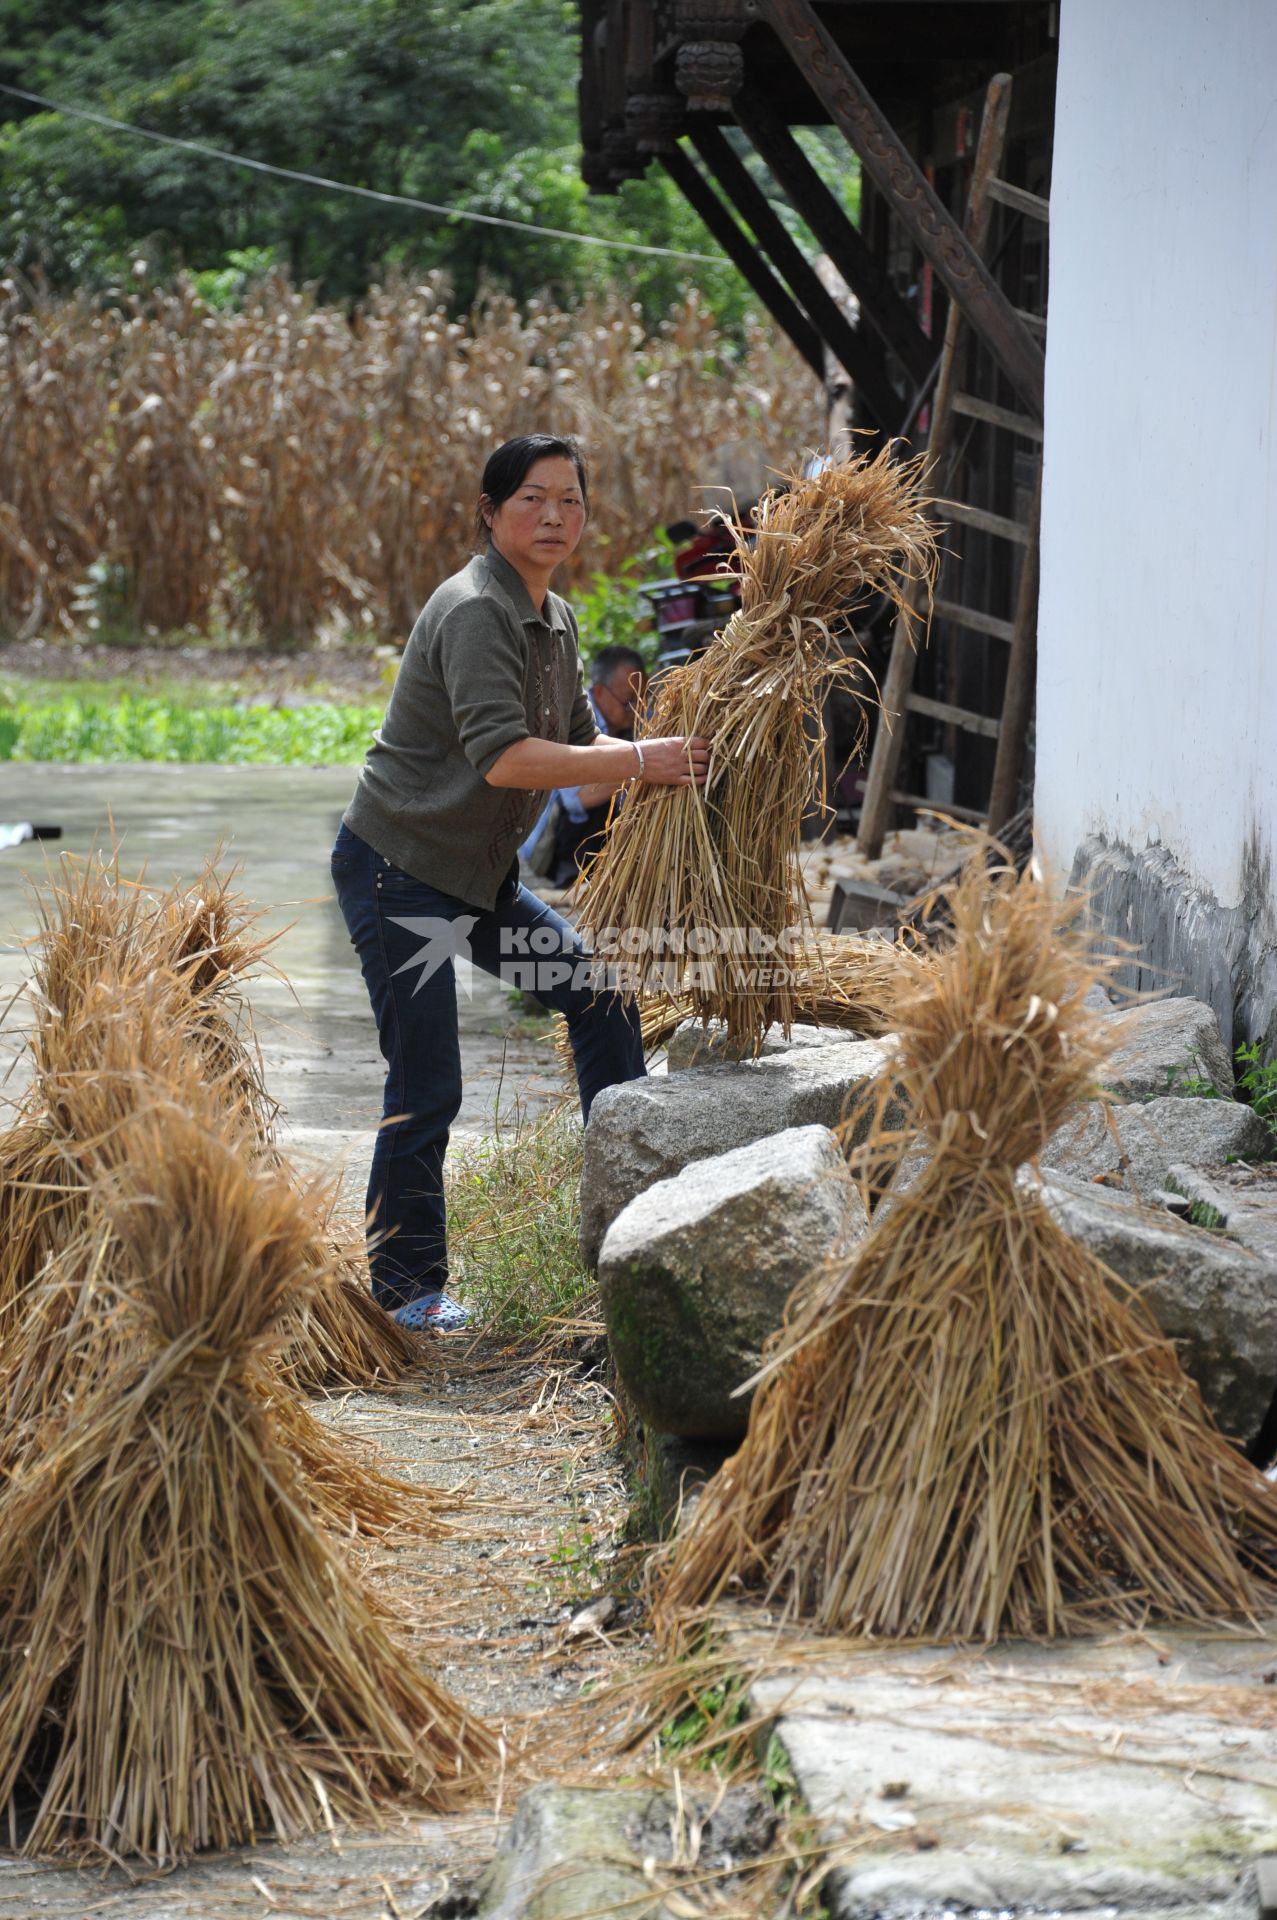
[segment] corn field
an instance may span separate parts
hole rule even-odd
[[[707,502],[701,487],[721,479],[725,458],[787,469],[821,434],[821,394],[799,356],[760,324],[733,351],[694,291],[650,335],[621,299],[572,310],[492,298],[464,321],[450,316],[438,285],[380,289],[351,316],[275,279],[239,311],[211,311],[188,285],[138,292],[108,309],[88,300],[23,302],[7,282],[0,311],[0,633],[29,637],[97,622],[150,633],[215,632],[275,643],[345,626],[402,640],[428,593],[473,551],[475,497],[485,456],[510,434],[538,429],[579,434],[591,462],[594,511],[573,577],[611,569],[648,544],[658,526]]]

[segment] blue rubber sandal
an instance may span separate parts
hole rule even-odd
[[[470,1323],[471,1316],[468,1310],[442,1291],[424,1295],[395,1310],[391,1317],[402,1327],[409,1331],[428,1331],[438,1333],[456,1332]]]

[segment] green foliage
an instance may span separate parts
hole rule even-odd
[[[1213,1231],[1220,1230],[1224,1225],[1224,1215],[1209,1202],[1193,1200],[1188,1208],[1187,1218],[1189,1223],[1200,1228]]]
[[[509,153],[569,122],[574,43],[567,0],[371,0],[320,8],[302,0],[129,0],[63,8],[61,30],[45,34],[24,0],[0,0],[6,52],[0,77],[142,127],[363,186],[449,203],[463,200],[476,184],[466,142],[473,127],[492,127]],[[14,120],[0,152],[0,250],[22,268],[40,268],[59,283],[114,276],[127,249],[142,245],[160,268],[225,262],[236,248],[276,247],[296,278],[319,278],[334,296],[360,293],[384,260],[400,255],[417,266],[447,265],[451,239],[446,224],[418,212],[330,194],[82,122],[5,105]]]
[[[578,1520],[568,1527],[559,1529],[549,1556],[549,1580],[560,1604],[576,1604],[586,1599],[604,1583],[607,1569],[602,1547],[591,1528]]]
[[[0,78],[138,127],[356,185],[504,218],[686,252],[718,254],[699,220],[658,164],[611,197],[586,194],[575,138],[579,19],[571,0],[359,0],[319,8],[304,0],[110,0],[36,8],[33,0],[0,0]],[[523,299],[546,290],[565,303],[602,289],[628,292],[651,323],[668,310],[690,278],[728,331],[739,331],[749,297],[733,267],[621,254],[333,193],[0,99],[0,257],[57,285],[116,286],[140,256],[160,278],[185,265],[214,306],[236,299],[267,259],[334,298],[353,298],[393,270],[446,273],[462,309],[494,282]],[[844,199],[851,176],[822,132],[803,136],[810,155]]]
[[[1168,1070],[1166,1091],[1169,1096],[1189,1098],[1218,1099],[1224,1097],[1212,1081],[1201,1077],[1195,1071],[1198,1061],[1180,1062]]]
[[[659,1738],[663,1757],[672,1762],[683,1759],[704,1767],[712,1767],[739,1748],[738,1730],[748,1719],[748,1696],[743,1680],[730,1674],[715,1683],[687,1693],[684,1701],[662,1727]]]
[[[55,698],[13,698],[6,702],[0,727],[0,759],[22,761],[301,764],[356,764],[364,757],[370,734],[382,717],[378,708],[320,703],[292,709],[267,706],[195,706],[152,695],[122,695],[104,700],[66,694]]]
[[[482,1331],[503,1340],[526,1342],[580,1316],[592,1297],[592,1281],[581,1265],[579,1249],[579,1192],[581,1136],[578,1122],[562,1112],[535,1120],[516,1104],[513,1122],[450,1157],[447,1191],[449,1246],[463,1283],[464,1296]]]
[[[266,277],[278,264],[275,249],[270,247],[232,248],[227,255],[225,267],[198,272],[193,277],[196,289],[204,303],[217,311],[233,307],[253,281]]]
[[[1241,1045],[1236,1049],[1235,1058],[1240,1070],[1237,1083],[1241,1095],[1261,1119],[1277,1134],[1277,1058],[1264,1063],[1259,1042]]]
[[[639,629],[648,619],[650,610],[638,593],[639,583],[670,575],[674,569],[669,541],[663,537],[647,554],[632,557],[610,572],[595,570],[586,582],[576,584],[572,590],[572,605],[578,621],[581,657],[588,670],[589,663],[606,647],[623,644],[638,650],[649,667],[655,662],[655,634]]]
[[[1277,1136],[1277,1058],[1265,1063],[1259,1042],[1239,1044],[1234,1053],[1237,1096],[1254,1110]],[[1194,1073],[1195,1062],[1184,1062],[1170,1070],[1167,1079],[1167,1092],[1175,1096],[1216,1099],[1224,1097],[1212,1082]]]

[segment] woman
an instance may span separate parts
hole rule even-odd
[[[585,694],[573,614],[548,585],[556,568],[578,547],[589,511],[583,455],[572,439],[539,434],[512,439],[493,453],[484,470],[478,513],[482,551],[434,592],[413,628],[389,704],[332,851],[332,877],[372,1003],[387,1068],[383,1124],[377,1136],[368,1191],[369,1255],[375,1297],[403,1326],[446,1332],[465,1324],[469,1314],[449,1297],[442,1162],[462,1091],[453,954],[460,951],[490,973],[524,984],[534,963],[536,995],[567,1020],[584,1119],[601,1088],[644,1075],[637,1011],[585,980],[588,957],[571,927],[519,882],[517,852],[551,788],[578,785],[606,794],[637,778],[664,785],[704,783],[709,745],[702,739],[612,740],[599,735]]]

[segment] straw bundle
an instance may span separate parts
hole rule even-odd
[[[933,1155],[923,1175],[889,1201],[855,1256],[817,1275],[798,1297],[754,1399],[746,1442],[707,1491],[667,1570],[658,1610],[669,1628],[690,1608],[750,1587],[828,1630],[893,1638],[1056,1634],[1155,1616],[1197,1622],[1271,1606],[1277,1569],[1277,1502],[1263,1478],[1222,1438],[1139,1299],[1058,1227],[1037,1190],[1016,1175],[1094,1084],[1106,1038],[1080,997],[1095,975],[1062,909],[1035,876],[987,875],[977,860],[951,892],[955,940],[928,976],[899,949],[901,990],[892,1021],[902,1040],[898,1071]],[[870,1156],[898,1158],[908,1143],[878,1127]]]
[[[349,1309],[323,1310],[342,1282],[326,1232],[332,1198],[321,1183],[302,1184],[272,1155],[259,1151],[260,1113],[231,1058],[218,1078],[188,1043],[183,1022],[187,986],[172,974],[156,970],[122,983],[99,979],[92,993],[79,996],[74,1020],[56,1023],[57,1047],[36,1050],[45,1063],[37,1083],[39,1118],[23,1120],[0,1139],[0,1225],[8,1230],[0,1255],[0,1372],[23,1381],[20,1407],[8,1391],[11,1434],[37,1423],[73,1387],[78,1352],[67,1331],[119,1288],[120,1247],[102,1213],[98,1191],[104,1168],[113,1168],[114,1145],[156,1101],[201,1118],[212,1131],[232,1140],[248,1171],[284,1184],[310,1226],[305,1257],[311,1284],[294,1295],[284,1351],[256,1376],[256,1388],[273,1407],[277,1427],[305,1472],[316,1516],[337,1528],[379,1535],[393,1528],[438,1530],[435,1496],[370,1469],[365,1452],[320,1422],[296,1395],[299,1347],[308,1374],[314,1374],[315,1328],[347,1324]]]
[[[252,1116],[152,1090],[95,1142],[94,1201],[115,1253],[94,1314],[65,1335],[83,1349],[65,1372],[75,1380],[0,1488],[0,1805],[27,1820],[26,1851],[92,1850],[164,1861],[273,1834],[283,1839],[402,1797],[442,1811],[475,1783],[496,1754],[492,1736],[419,1671],[327,1531],[314,1521],[308,1485],[263,1392],[266,1360],[301,1292],[314,1284],[312,1214],[289,1184],[247,1152]]]
[[[117,852],[108,860],[63,858],[60,877],[37,892],[39,922],[32,992],[37,1014],[31,1040],[36,1080],[17,1137],[0,1142],[0,1174],[10,1174],[11,1231],[24,1242],[20,1261],[14,1248],[0,1274],[0,1333],[7,1297],[31,1275],[48,1248],[58,1211],[27,1158],[56,1152],[48,1086],[64,1061],[84,1069],[87,1038],[80,1016],[89,998],[113,984],[144,997],[157,977],[170,980],[169,1017],[223,1097],[252,1115],[253,1150],[284,1168],[273,1138],[278,1107],[267,1091],[244,988],[274,942],[256,929],[257,916],[212,859],[192,886],[155,894],[121,877]],[[281,1361],[297,1388],[355,1388],[394,1382],[423,1359],[423,1347],[375,1306],[348,1237],[341,1242],[338,1278],[314,1294]],[[320,1215],[317,1248],[329,1232],[328,1209]]]
[[[783,951],[771,959],[765,943],[809,929],[811,918],[798,861],[801,817],[824,770],[823,698],[837,684],[860,693],[866,675],[845,619],[873,593],[885,593],[908,619],[916,583],[931,581],[935,538],[924,512],[921,461],[897,462],[886,449],[873,459],[848,459],[759,502],[755,545],[735,528],[743,605],[703,654],[661,678],[645,732],[655,737],[703,735],[713,743],[705,790],[637,785],[613,819],[604,846],[586,871],[585,915],[592,929],[642,929],[650,953],[702,952],[705,929],[746,937],[745,955],[687,969],[690,995],[698,1016],[725,1020],[731,1038],[758,1045],[772,1023],[788,1029],[799,1007]]]

